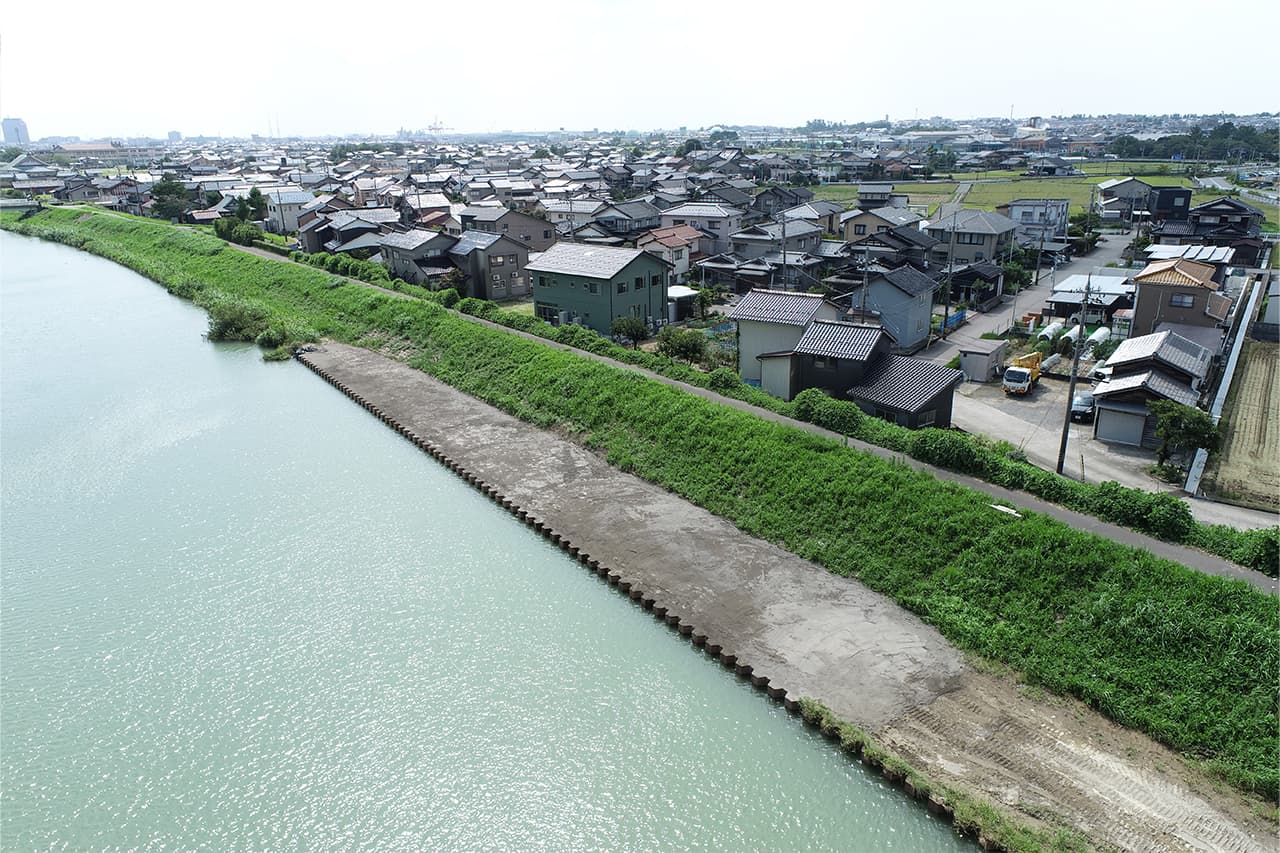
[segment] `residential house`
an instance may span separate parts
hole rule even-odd
[[[642,199],[609,204],[596,211],[592,218],[593,222],[604,228],[610,233],[626,241],[633,241],[642,234],[660,225],[663,211]]]
[[[850,245],[852,257],[877,260],[887,267],[896,267],[908,262],[919,270],[929,270],[931,252],[939,242],[912,223],[880,231],[879,225],[873,226],[878,229],[864,237],[855,238]]]
[[[1149,233],[1153,242],[1161,244],[1223,246],[1236,249],[1236,261],[1244,266],[1257,264],[1263,245],[1260,227],[1265,215],[1260,210],[1231,197],[1223,197],[1189,209],[1187,220],[1167,220],[1154,226]]]
[[[823,227],[804,220],[791,220],[786,222],[770,222],[749,226],[730,235],[730,251],[740,259],[754,259],[772,252],[802,252],[817,251],[822,240]]]
[[[1135,337],[1147,335],[1170,323],[1189,326],[1217,327],[1225,322],[1231,310],[1232,298],[1220,291],[1213,277],[1215,270],[1213,266],[1179,258],[1150,262],[1142,271],[1132,277],[1136,289],[1131,335]]]
[[[1145,211],[1147,203],[1153,189],[1151,185],[1135,177],[1124,177],[1107,180],[1097,185],[1099,196],[1099,209],[1104,211],[1104,218],[1118,218],[1127,222],[1133,218],[1135,211]]]
[[[888,206],[875,208],[856,208],[842,213],[839,218],[840,229],[847,241],[854,242],[865,236],[908,226],[918,229],[918,224],[922,221],[922,217],[905,207]]]
[[[760,385],[762,378],[762,363],[758,357],[766,353],[792,352],[811,323],[816,320],[838,320],[840,311],[837,306],[821,295],[798,292],[752,289],[728,312],[728,318],[737,322],[737,334],[739,371],[745,382]]]
[[[590,328],[607,337],[611,335],[612,321],[618,317],[633,316],[652,324],[663,322],[667,316],[667,291],[671,268],[657,255],[639,250],[569,243],[556,243],[527,265],[534,282],[534,309],[537,316],[553,324],[576,323]]]
[[[1041,252],[1063,252],[1068,245],[1069,209],[1069,198],[1039,198],[1033,199],[1019,198],[997,207],[997,212],[1011,219],[1015,224],[1014,238],[1019,246]]]
[[[464,208],[458,215],[462,229],[496,233],[510,236],[529,247],[531,251],[539,252],[544,251],[556,241],[556,231],[554,225],[547,221],[522,212],[501,207],[473,207]]]
[[[715,254],[730,251],[730,235],[741,230],[743,219],[743,212],[739,209],[717,203],[699,202],[687,202],[660,212],[660,225],[664,228],[682,225],[689,225],[706,234],[711,240],[710,253]]]
[[[393,277],[398,277],[413,284],[429,284],[455,268],[449,258],[448,251],[458,242],[458,238],[438,231],[414,229],[403,233],[395,232],[381,236],[380,242],[382,262]]]
[[[1132,309],[1136,286],[1123,270],[1115,269],[1108,273],[1075,274],[1056,281],[1049,296],[1045,299],[1045,309],[1042,313],[1047,319],[1056,318],[1071,324],[1078,323],[1083,315],[1086,323],[1111,323],[1118,312]]]
[[[377,236],[399,230],[399,212],[391,208],[355,208],[348,210],[337,210],[330,213],[319,214],[302,223],[299,216],[298,238],[305,252],[314,253],[323,251],[336,252],[351,252],[377,248]]]
[[[529,261],[529,247],[509,237],[498,234],[479,231],[464,231],[448,251],[448,258],[465,276],[468,283],[468,295],[478,298],[498,301],[527,295],[530,289],[526,271]]]
[[[607,206],[607,202],[597,199],[548,199],[539,202],[535,208],[545,215],[550,222],[557,225],[568,222],[572,227],[592,220],[597,212]]]
[[[276,188],[262,191],[267,203],[267,228],[274,233],[281,234],[293,233],[298,230],[298,218],[303,209],[316,199],[309,191]]]
[[[894,185],[890,183],[865,183],[859,185],[856,203],[856,208],[864,210],[872,210],[887,207],[906,207],[909,200],[908,194],[894,192]]]
[[[680,225],[667,228],[653,229],[639,237],[636,242],[636,247],[656,255],[672,266],[673,283],[681,284],[686,283],[692,260],[701,259],[700,244],[708,240],[701,232],[689,225]]]
[[[820,246],[812,252],[796,251],[782,252],[775,249],[753,257],[745,257],[733,252],[726,252],[703,259],[696,264],[704,283],[742,292],[755,288],[783,290],[805,290],[821,282],[823,273],[832,266],[832,261]]]
[[[1094,398],[1097,409],[1093,431],[1094,437],[1109,442],[1153,448],[1158,442],[1155,432],[1157,420],[1147,407],[1153,400],[1164,399],[1190,406],[1198,404],[1213,358],[1209,350],[1182,336],[1167,330],[1153,334],[1130,338],[1121,342],[1106,363],[1112,368],[1111,377],[1094,388]]]
[[[1080,176],[1084,174],[1069,162],[1059,157],[1048,156],[1034,158],[1029,161],[1025,174],[1029,176],[1044,177],[1059,177]]]
[[[751,209],[754,214],[761,217],[770,218],[786,209],[812,201],[814,197],[813,192],[803,187],[772,186],[758,192],[753,199]]]
[[[1188,188],[1173,186],[1157,186],[1152,188],[1146,206],[1152,222],[1161,222],[1167,220],[1184,220],[1188,218],[1191,207],[1192,190]]]
[[[979,311],[987,311],[999,304],[1003,293],[1003,268],[990,260],[965,265],[945,272],[941,277],[941,285],[944,290],[950,288],[952,305],[968,305]]]
[[[825,234],[839,234],[841,216],[845,211],[842,205],[835,202],[824,200],[816,200],[784,210],[782,215],[789,220],[799,220],[809,222],[820,227]]]
[[[872,364],[861,382],[851,387],[846,393],[866,414],[912,429],[931,427],[943,429],[950,428],[954,390],[964,381],[964,374],[959,370],[921,359],[889,354]]]
[[[894,269],[873,268],[829,277],[823,281],[829,287],[845,294],[850,308],[863,316],[870,314],[876,317],[896,342],[895,351],[908,353],[917,351],[928,342],[931,326],[933,295],[938,285],[931,277],[908,264]]]
[[[761,389],[787,400],[806,388],[819,388],[837,399],[848,398],[867,414],[913,429],[927,427],[946,428],[950,426],[954,389],[964,381],[961,371],[927,361],[893,354],[893,338],[880,325],[813,319],[791,350],[765,353],[756,357],[761,365]]]
[[[761,389],[774,396],[788,401],[803,390],[816,387],[837,399],[843,399],[849,388],[863,381],[871,365],[890,354],[893,339],[881,326],[824,319],[813,319],[804,328],[798,340],[790,349],[760,354]]]
[[[998,258],[1009,248],[1017,223],[1002,214],[973,209],[957,209],[950,215],[945,215],[929,223],[925,229],[930,236],[939,241],[933,248],[931,260],[937,265],[960,265]]]

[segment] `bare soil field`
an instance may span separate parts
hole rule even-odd
[[[1249,341],[1243,354],[1238,374],[1223,414],[1225,432],[1223,448],[1212,463],[1204,484],[1206,491],[1218,499],[1269,510],[1280,509],[1280,423],[1279,417],[1280,393],[1277,384],[1280,362],[1280,343]]]

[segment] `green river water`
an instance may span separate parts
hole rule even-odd
[[[967,850],[948,826],[839,752],[296,363],[266,364],[255,347],[204,342],[205,313],[124,268],[68,248],[0,232],[0,847],[6,850],[89,849],[494,849]]]

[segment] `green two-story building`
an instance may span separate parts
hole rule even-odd
[[[558,242],[527,264],[526,269],[532,281],[536,316],[553,324],[577,323],[608,337],[615,317],[631,316],[653,323],[668,320],[667,291],[670,275],[670,265],[659,257],[641,250]]]

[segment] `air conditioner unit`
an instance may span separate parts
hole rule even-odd
[[[567,324],[569,321],[569,312],[564,310],[558,312],[558,320],[559,324]]]

